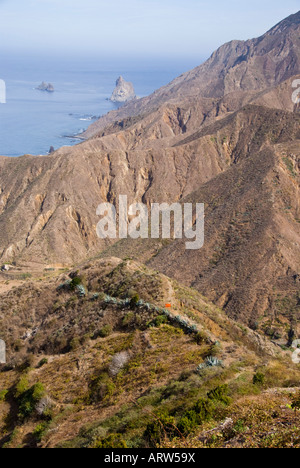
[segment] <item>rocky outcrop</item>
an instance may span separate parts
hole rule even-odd
[[[120,103],[124,103],[132,100],[136,98],[136,96],[133,84],[129,82],[126,82],[122,76],[120,76],[116,82],[116,87],[110,99],[113,102]]]
[[[35,89],[42,91],[50,92],[54,92],[55,90],[54,91],[54,86],[50,83],[43,82]]]

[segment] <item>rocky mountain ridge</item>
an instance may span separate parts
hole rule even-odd
[[[300,106],[292,98],[294,81],[300,78],[299,56],[300,16],[298,12],[277,25],[260,38],[248,41],[234,41],[223,46],[203,65],[179,77],[147,98],[132,101],[96,121],[84,135],[85,141],[74,147],[64,147],[45,156],[0,157],[0,259],[7,267],[0,272],[0,335],[6,346],[6,365],[0,365],[0,447],[7,448],[180,448],[299,448],[299,426],[300,376],[299,365],[295,360],[300,314]],[[197,251],[186,251],[184,239],[120,239],[100,240],[96,235],[97,207],[103,201],[117,206],[121,194],[126,194],[130,203],[205,203],[205,240],[203,248]]]
[[[262,314],[281,316],[281,305],[274,307],[283,291],[290,302],[289,319],[295,327],[297,312],[297,285],[294,279],[299,273],[299,110],[291,98],[293,81],[299,72],[299,13],[282,22],[259,39],[245,42],[233,42],[222,47],[203,65],[177,79],[151,96],[128,104],[102,118],[90,127],[91,138],[72,148],[63,148],[45,157],[0,158],[0,237],[2,262],[36,262],[41,268],[50,264],[70,265],[115,249],[121,257],[129,255],[147,262],[169,275],[197,288],[227,310],[230,315],[255,324]],[[144,242],[144,246],[130,241],[118,243],[98,239],[96,232],[97,217],[96,208],[102,202],[116,203],[120,194],[127,194],[129,203],[141,201],[147,204],[190,200],[206,203],[207,221],[206,243],[203,249],[191,257],[177,241],[165,246],[162,241]],[[133,114],[121,120],[114,119],[129,112]],[[253,248],[254,262],[247,254]],[[241,55],[246,54],[245,60],[236,62]],[[261,231],[261,242],[256,238]]]

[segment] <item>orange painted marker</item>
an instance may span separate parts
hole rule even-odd
[[[171,304],[166,304],[165,307],[167,308],[171,308],[172,307]]]

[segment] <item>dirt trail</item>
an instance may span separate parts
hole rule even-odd
[[[205,328],[198,322],[196,322],[190,319],[187,315],[182,312],[181,307],[177,298],[176,297],[176,293],[173,288],[172,283],[168,278],[162,275],[163,282],[164,284],[165,294],[164,298],[165,300],[165,304],[170,303],[171,303],[171,309],[169,309],[169,311],[172,317],[176,317],[178,315],[190,325],[192,326],[196,326],[198,330],[202,330]],[[211,335],[212,339],[216,338]]]
[[[172,307],[172,309],[177,309],[178,303],[177,304],[176,294],[170,280],[167,277],[163,276],[162,277],[164,283],[165,295],[164,299],[165,303],[171,303]]]
[[[4,293],[8,292],[14,288],[17,287],[22,286],[20,285],[24,284],[24,281],[13,280],[9,280],[5,279],[7,280],[0,280],[0,295]]]

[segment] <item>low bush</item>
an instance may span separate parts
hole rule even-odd
[[[296,411],[296,410],[300,410],[300,393],[299,393],[293,397],[292,403],[291,407]]]
[[[37,368],[40,368],[47,364],[48,364],[48,359],[46,358],[44,358],[40,360],[37,366]]]
[[[180,420],[178,426],[179,431],[184,435],[186,435],[192,432],[197,427],[201,424],[201,420],[198,414],[193,410],[186,412],[185,414]]]
[[[14,395],[16,399],[17,399],[29,389],[29,385],[27,377],[24,375],[22,376],[21,376],[15,387],[14,391]]]
[[[73,278],[69,286],[70,288],[70,289],[74,291],[77,287],[78,286],[80,286],[82,282],[82,278],[78,276],[77,276]]]
[[[35,358],[34,359],[34,355],[30,354],[28,355],[27,355],[23,362],[18,366],[18,368],[19,372],[23,372],[28,370],[29,369],[33,367]]]
[[[231,400],[228,395],[229,390],[228,385],[221,385],[217,387],[209,392],[208,392],[207,396],[210,400],[217,401],[218,401],[226,405],[229,405],[231,402]]]
[[[73,337],[75,338],[72,338],[69,344],[69,349],[70,351],[74,351],[78,349],[80,346],[80,341],[78,337]]]
[[[194,409],[197,413],[199,416],[201,420],[201,422],[207,421],[213,417],[214,407],[213,403],[212,403],[211,399],[206,398],[202,398],[197,401],[197,402],[194,407]]]
[[[123,325],[124,327],[128,326],[133,323],[135,318],[135,314],[131,311],[132,312],[128,312],[125,316],[123,320]]]
[[[42,422],[36,426],[33,432],[33,435],[36,440],[38,443],[41,442],[47,431],[49,427],[49,423],[46,422]]]
[[[101,439],[95,442],[91,448],[100,449],[109,449],[113,448],[114,449],[118,449],[127,448],[127,445],[125,440],[123,439],[121,434],[112,434],[105,438]]]
[[[90,384],[90,388],[88,398],[88,403],[93,404],[101,402],[104,403],[108,403],[115,391],[115,386],[112,380],[107,373],[102,373],[100,376],[93,378]]]
[[[213,416],[214,412],[214,407],[213,403],[210,399],[206,398],[200,398],[197,402],[192,409],[184,413],[183,417],[180,420],[178,426],[179,431],[184,435],[188,434],[206,421],[210,420]]]
[[[178,434],[178,431],[175,425],[175,418],[171,416],[167,412],[157,414],[155,421],[148,424],[144,435],[146,439],[151,446],[155,446],[162,441],[165,437],[171,438]]]
[[[258,372],[254,375],[253,379],[253,383],[254,385],[263,386],[265,383],[265,376],[262,372]]]
[[[197,332],[194,336],[194,341],[199,345],[201,345],[206,344],[210,342],[208,335],[205,332],[201,331],[199,332]]]
[[[140,298],[138,294],[134,294],[130,301],[130,307],[135,308],[136,308],[139,302]]]
[[[8,394],[9,393],[8,390],[1,390],[0,393],[0,402],[1,402],[5,401]]]
[[[15,395],[18,406],[18,417],[23,420],[31,416],[40,400],[45,396],[45,390],[42,384],[38,383],[29,388],[28,387],[28,382],[23,376],[18,383],[15,390]]]
[[[155,327],[159,328],[162,324],[164,324],[168,323],[168,319],[167,317],[163,315],[158,315],[160,316],[155,317],[155,319],[154,319],[149,323],[149,327]]]
[[[97,338],[98,337],[105,338],[111,335],[112,331],[113,331],[111,326],[109,325],[105,325],[95,334]]]

